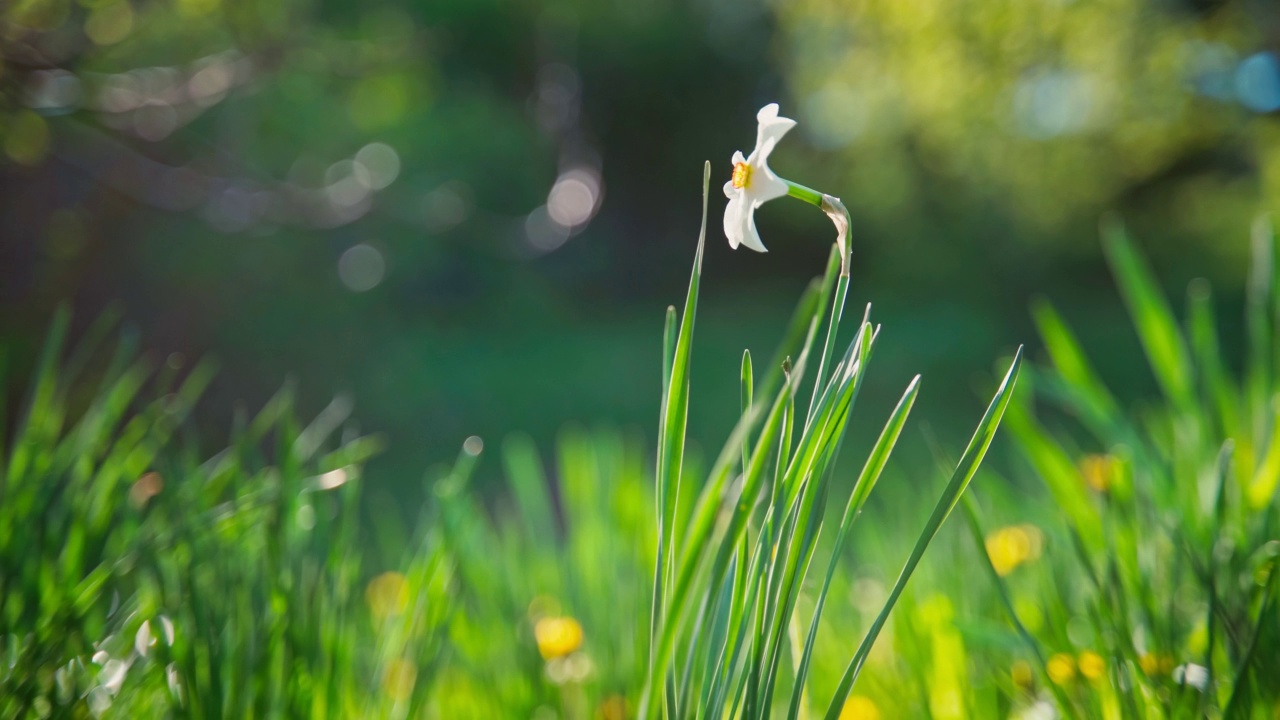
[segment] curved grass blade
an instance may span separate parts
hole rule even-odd
[[[928,546],[974,476],[994,436],[1015,387],[1023,356],[1023,348],[1019,347],[1003,380],[986,411],[923,531],[918,537],[917,542],[887,600],[846,669],[826,713],[827,720],[837,720],[874,642]]]
[[[1269,625],[1275,622],[1274,602],[1277,579],[1280,575],[1280,563],[1273,559],[1258,616],[1249,644],[1240,662],[1233,690],[1222,716],[1224,720],[1232,720],[1237,717],[1250,717],[1249,712],[1251,702],[1250,691],[1251,684],[1250,673],[1263,638]]]
[[[995,588],[1003,609],[1017,633],[1032,653],[1044,684],[1049,687],[1063,712],[1074,717],[1082,717],[1060,684],[1050,679],[1046,658],[1039,645],[1017,616],[1004,581],[996,570],[986,550],[985,537],[976,503],[971,494],[963,498],[967,523],[981,559],[981,563]]]
[[[1150,269],[1135,250],[1118,220],[1111,219],[1103,224],[1104,247],[1106,255],[1151,367],[1165,395],[1175,407],[1186,409],[1193,407],[1194,397],[1193,373],[1186,344],[1169,304],[1161,292]]]
[[[673,337],[671,333],[673,312],[668,309],[664,347],[664,397],[660,412],[657,487],[659,527],[653,598],[654,627],[661,623],[665,613],[665,598],[671,570],[668,566],[675,549],[675,517],[679,491],[679,480],[682,470],[689,395],[689,370],[694,326],[705,243],[710,165],[708,161],[704,164],[703,185],[703,215],[687,296],[678,331]]]
[[[852,523],[860,515],[861,509],[878,480],[894,447],[918,394],[920,378],[918,374],[910,383],[885,425],[870,453],[851,494],[838,529],[826,575],[818,595],[802,656],[796,670],[796,676],[788,713],[789,718],[798,718],[805,683],[811,660],[820,619],[830,587],[841,557],[841,551]]]

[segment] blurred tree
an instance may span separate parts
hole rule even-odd
[[[1015,242],[1056,245],[1051,255],[1097,255],[1094,228],[1101,212],[1124,209],[1159,228],[1152,236],[1189,238],[1207,244],[1233,264],[1241,263],[1245,243],[1218,241],[1239,236],[1250,212],[1280,200],[1280,139],[1269,116],[1280,108],[1280,62],[1273,42],[1280,12],[1275,4],[1238,0],[1211,2],[1104,0],[1024,2],[1017,0],[804,0],[779,6],[785,60],[800,107],[801,126],[816,149],[838,153],[839,162],[826,161],[831,186],[848,188],[849,207],[882,232],[871,234],[909,253],[941,236],[970,253],[974,245],[996,243],[993,259]],[[945,250],[919,260],[940,274],[962,259]],[[1026,260],[1026,251],[1013,253],[1013,262]],[[1088,242],[1080,242],[1082,225],[1088,229]]]
[[[368,422],[392,434],[391,464],[415,478],[430,455],[449,456],[464,437],[528,428],[544,440],[568,417],[650,423],[656,414],[657,355],[651,342],[664,305],[682,291],[698,209],[696,183],[709,144],[728,141],[717,121],[752,94],[766,68],[763,52],[743,54],[720,35],[719,3],[454,0],[427,3],[296,0],[18,0],[0,7],[0,341],[31,348],[55,303],[73,297],[85,321],[116,299],[152,349],[216,355],[224,364],[210,417],[223,417],[233,397],[259,401],[296,369],[317,408],[333,390],[352,389]],[[736,31],[767,38],[770,19],[760,9],[737,16]],[[678,206],[671,203],[675,176],[684,178]],[[606,191],[627,200],[602,209]]]

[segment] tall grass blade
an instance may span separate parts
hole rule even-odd
[[[1113,218],[1103,223],[1104,248],[1116,280],[1153,371],[1165,395],[1175,407],[1185,410],[1192,407],[1194,400],[1193,374],[1186,344],[1169,304],[1161,292],[1150,269],[1134,249],[1119,221]]]
[[[837,720],[875,640],[928,546],[974,476],[991,443],[1015,387],[1023,356],[1023,348],[1019,347],[1004,378],[987,409],[924,529],[918,537],[914,548],[881,611],[875,619],[843,675],[826,713],[827,720]]]
[[[1039,644],[1026,628],[1017,615],[1008,588],[994,566],[986,549],[985,536],[976,502],[971,493],[963,498],[963,502],[968,526],[987,576],[995,587],[1003,609],[1009,621],[1034,658],[1042,680],[1051,691],[1060,708],[1071,716],[1080,716],[1079,710],[1067,695],[1063,687],[1050,677],[1046,658]]]
[[[652,612],[655,645],[665,621],[674,570],[671,564],[673,558],[678,556],[678,545],[676,541],[677,509],[683,465],[689,396],[689,377],[692,343],[706,234],[710,163],[705,162],[703,177],[703,208],[701,225],[685,304],[673,347],[670,352],[669,371],[667,360],[671,339],[670,331],[673,313],[668,310],[667,335],[664,339],[664,396],[660,413],[658,468],[656,477],[658,505],[656,509],[659,518]],[[642,715],[648,698],[647,692],[642,704]],[[651,666],[655,656],[651,653]]]
[[[852,491],[840,523],[825,577],[817,595],[815,607],[801,657],[795,672],[795,683],[789,705],[788,718],[799,718],[804,689],[816,641],[820,620],[831,585],[842,556],[842,551],[848,532],[877,482],[889,458],[918,394],[920,378],[918,374],[911,382],[883,428],[865,463]]]

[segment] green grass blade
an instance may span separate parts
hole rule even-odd
[[[1277,238],[1270,216],[1263,215],[1256,219],[1251,230],[1251,261],[1246,296],[1246,310],[1247,356],[1245,378],[1249,412],[1253,421],[1254,435],[1250,438],[1254,446],[1260,448],[1269,434],[1269,406],[1277,356],[1274,345],[1274,321],[1277,311],[1277,298],[1280,294],[1276,281],[1277,267],[1280,257],[1276,247]],[[1254,469],[1251,463],[1240,470],[1250,472]]]
[[[753,392],[754,386],[752,362],[750,351],[744,349],[740,373],[740,410],[741,416],[747,416],[753,403]],[[744,435],[742,442],[742,472],[746,473],[750,452],[750,435]]]
[[[819,360],[814,386],[806,418],[806,425],[812,421],[817,409],[818,396],[821,390],[821,380],[824,376],[832,353],[834,349],[845,304],[850,278],[842,273],[838,278],[835,293],[835,299],[831,306],[830,316],[827,322],[827,334]],[[840,261],[840,250],[838,246],[833,245],[828,264],[829,269],[833,264],[839,265]]]
[[[676,553],[676,510],[678,502],[680,478],[682,471],[689,396],[689,376],[692,341],[705,243],[710,166],[708,161],[704,165],[703,188],[703,216],[686,301],[670,357],[670,368],[666,367],[666,348],[671,346],[671,335],[664,338],[664,374],[666,378],[665,393],[661,407],[657,477],[659,505],[658,564],[655,575],[654,606],[652,610],[660,623],[667,607],[663,601],[667,593],[671,575],[670,560]]]
[[[1201,390],[1206,417],[1215,419],[1219,435],[1226,437],[1233,436],[1237,433],[1239,398],[1229,379],[1221,353],[1219,335],[1216,322],[1212,294],[1208,282],[1201,279],[1192,282],[1188,291],[1188,328],[1193,356],[1201,383]]]
[[[1049,687],[1062,711],[1072,717],[1082,716],[1061,685],[1051,679],[1048,672],[1047,661],[1039,644],[1026,628],[1017,615],[1006,584],[995,568],[986,550],[985,535],[982,527],[976,502],[970,493],[963,498],[967,524],[981,560],[980,562],[996,590],[1005,614],[1019,636],[1032,654],[1044,684]]]
[[[1238,717],[1249,717],[1248,708],[1252,699],[1250,692],[1250,673],[1261,644],[1260,639],[1264,637],[1269,626],[1275,623],[1276,613],[1273,608],[1278,577],[1280,577],[1280,564],[1272,557],[1268,577],[1258,615],[1249,644],[1239,664],[1233,690],[1222,716],[1224,720],[1232,720]]]
[[[875,640],[929,544],[953,509],[975,474],[993,438],[1013,392],[1023,357],[1023,349],[1019,347],[1003,380],[975,431],[948,484],[938,501],[928,522],[919,537],[883,608],[874,621],[844,673],[826,713],[827,720],[837,720]]]
[[[1075,463],[1069,455],[1032,416],[1031,409],[1020,401],[1012,404],[1005,419],[1005,425],[1017,441],[1019,449],[1046,484],[1055,502],[1073,528],[1079,532],[1091,549],[1099,549],[1104,543],[1102,523],[1088,495],[1088,490]]]
[[[1134,248],[1119,221],[1111,220],[1103,225],[1104,246],[1108,260],[1151,367],[1165,395],[1176,408],[1185,409],[1192,407],[1194,400],[1193,374],[1186,344],[1169,303],[1161,292],[1150,269]]]
[[[657,478],[655,482],[655,508],[657,512],[657,543],[653,585],[651,596],[651,610],[650,643],[656,638],[660,616],[659,610],[664,607],[665,588],[667,580],[665,536],[668,521],[666,485]],[[677,329],[675,307],[668,306],[664,320],[662,380],[662,396],[660,403],[659,432],[664,432],[666,425],[666,398],[671,386],[671,376],[674,359]],[[663,445],[660,441],[658,449],[657,464],[660,468],[663,464]]]
[[[658,481],[664,484],[665,505],[659,509],[668,524],[666,541],[668,557],[679,552],[676,540],[677,517],[676,511],[680,490],[688,412],[692,344],[705,244],[709,194],[710,162],[704,163],[702,220],[689,287],[676,341],[662,417],[660,464]]]
[[[1077,387],[1089,400],[1098,412],[1110,416],[1118,413],[1118,406],[1114,398],[1093,368],[1076,337],[1053,306],[1042,298],[1032,303],[1032,314],[1049,357],[1054,367],[1065,381]]]
[[[532,438],[525,434],[512,434],[503,441],[501,448],[502,460],[527,537],[534,538],[543,543],[554,543],[557,533],[552,499],[549,495],[550,488],[536,447]]]
[[[815,608],[801,658],[796,670],[796,677],[788,712],[788,718],[799,718],[800,706],[816,640],[819,623],[831,585],[841,558],[841,552],[849,530],[877,482],[899,437],[918,394],[920,378],[918,374],[911,382],[883,428],[880,435],[872,449],[856,482],[839,525],[826,575],[817,596]]]

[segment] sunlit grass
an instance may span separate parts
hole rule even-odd
[[[546,455],[522,434],[489,445],[470,438],[452,464],[427,472],[428,499],[411,524],[365,489],[364,463],[380,449],[379,439],[356,434],[345,399],[301,423],[288,387],[255,415],[235,417],[225,450],[203,455],[188,419],[212,369],[142,362],[106,316],[70,354],[64,348],[67,318],[56,318],[24,403],[12,410],[0,465],[0,717],[335,717],[792,718],[985,717],[1270,717],[1277,701],[1276,493],[1279,482],[1276,238],[1259,223],[1248,307],[1248,353],[1239,381],[1220,352],[1209,288],[1196,282],[1182,321],[1121,229],[1107,225],[1107,252],[1163,398],[1132,413],[1123,409],[1064,320],[1046,301],[1033,307],[1048,363],[1025,368],[1019,351],[990,384],[992,400],[944,483],[903,477],[890,461],[923,385],[912,379],[852,467],[838,457],[880,334],[867,309],[840,338],[847,285],[837,252],[803,296],[772,360],[742,356],[739,421],[715,457],[703,458],[685,434],[685,418],[698,396],[690,378],[705,237],[699,240],[686,305],[666,317],[657,455],[638,432],[567,427]],[[1003,415],[1019,460],[998,472],[978,469]],[[944,523],[961,503],[963,522]]]

